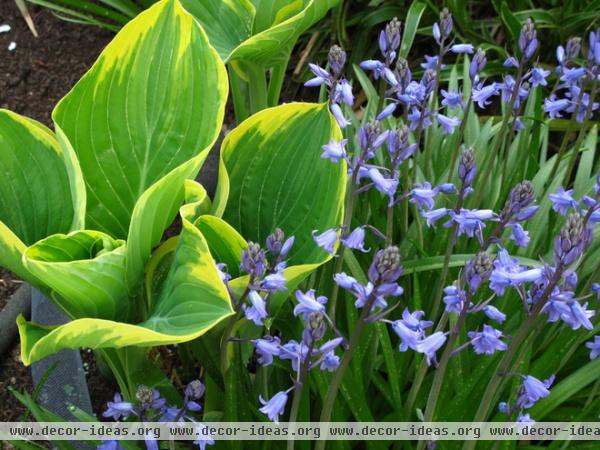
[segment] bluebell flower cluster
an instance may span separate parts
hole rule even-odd
[[[113,400],[107,403],[107,408],[101,415],[106,418],[111,418],[116,421],[123,420],[133,417],[142,422],[159,422],[192,423],[201,428],[206,426],[197,420],[192,414],[202,412],[202,407],[199,402],[205,391],[205,385],[199,380],[194,380],[187,384],[184,390],[184,398],[181,406],[174,406],[167,403],[166,399],[161,396],[159,391],[143,385],[138,386],[134,401],[124,401],[120,393],[116,393]],[[104,440],[97,448],[101,450],[118,450],[122,448],[117,440]],[[207,445],[214,445],[214,440],[209,436],[193,441],[201,450],[205,450]],[[151,450],[158,450],[158,443],[152,435],[147,435],[145,439],[146,449]]]
[[[282,230],[278,228],[266,238],[266,251],[258,243],[248,242],[248,246],[242,253],[240,267],[240,272],[249,274],[249,282],[246,291],[238,301],[233,297],[234,307],[242,308],[247,319],[253,322],[258,326],[262,326],[264,320],[268,315],[268,300],[270,295],[280,291],[287,290],[284,270],[287,265],[286,259],[292,248],[295,239],[293,236],[286,238]],[[222,279],[227,284],[230,278],[226,271],[228,269],[222,264],[218,264]]]
[[[555,73],[560,82],[544,102],[544,111],[548,113],[550,118],[560,118],[566,113],[573,115],[577,123],[582,123],[592,115],[600,106],[599,102],[594,102],[593,95],[590,90],[600,74],[600,29],[589,32],[589,39],[587,58],[579,59],[581,48],[581,38],[570,38],[565,47],[561,46],[557,47],[556,56],[558,63]]]
[[[531,375],[520,375],[521,382],[514,405],[511,405],[507,402],[500,402],[498,406],[499,411],[511,418],[513,414],[517,413],[516,421],[524,424],[533,425],[535,422],[525,410],[529,409],[535,405],[538,401],[550,395],[550,388],[555,378],[553,374],[547,379],[542,381]]]

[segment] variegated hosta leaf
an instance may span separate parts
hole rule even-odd
[[[88,317],[109,319],[114,318],[128,318],[129,304],[125,280],[125,267],[126,249],[124,241],[113,239],[105,233],[96,231],[77,231],[66,235],[56,234],[40,241],[27,249],[24,255],[25,266],[30,272],[53,291],[53,300],[72,318],[81,318]]]
[[[339,0],[181,0],[184,6],[202,25],[206,31],[212,44],[217,50],[224,61],[247,61],[267,68],[288,55],[299,36],[325,15],[327,11],[337,4]]]
[[[71,229],[79,227],[77,211],[85,207],[84,191],[75,192],[81,184],[81,174],[77,165],[67,150],[62,149],[52,132],[41,124],[35,121],[5,110],[0,110],[0,200],[0,266],[7,267],[24,279],[37,284],[35,279],[23,266],[21,256],[27,246],[54,233],[67,232]],[[73,201],[77,197],[82,203]],[[68,159],[71,163],[65,164]]]
[[[52,117],[69,140],[77,154],[86,183],[88,198],[86,228],[98,229],[118,238],[127,238],[131,218],[136,202],[148,188],[166,174],[212,145],[221,127],[227,93],[226,71],[216,51],[210,46],[203,30],[176,0],[162,0],[127,24],[104,50],[92,68],[56,107]]]
[[[208,246],[201,232],[187,220],[183,219],[183,230],[178,240],[170,269],[157,301],[153,306],[148,319],[138,324],[123,323],[116,320],[108,320],[89,318],[79,319],[57,327],[46,327],[26,321],[21,315],[18,320],[21,343],[22,360],[27,365],[63,348],[89,347],[94,348],[118,348],[128,346],[150,346],[171,344],[189,341],[196,338],[233,313],[227,289],[221,280]]]
[[[291,103],[262,111],[242,123],[227,136],[222,145],[222,158],[229,175],[230,187],[229,197],[223,218],[246,239],[264,244],[266,237],[279,226],[288,236],[294,235],[296,240],[289,257],[289,265],[318,264],[323,262],[330,256],[315,245],[311,234],[313,230],[324,230],[340,224],[342,219],[346,179],[346,162],[334,163],[321,157],[323,145],[332,139],[341,140],[341,133],[326,104]]]

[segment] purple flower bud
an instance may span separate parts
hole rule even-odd
[[[403,270],[400,261],[400,253],[398,247],[394,246],[390,246],[377,252],[369,269],[368,274],[369,279],[373,284],[388,283],[394,283],[400,276]]]
[[[449,314],[454,313],[460,315],[463,309],[466,300],[466,296],[465,292],[461,289],[454,285],[444,287],[444,295],[443,300],[445,304],[445,311]]]
[[[337,122],[340,128],[346,128],[349,124],[350,126],[351,122],[345,118],[339,104],[335,103],[334,103],[330,105],[330,110]]]
[[[331,68],[335,75],[338,76],[342,71],[346,62],[346,54],[341,47],[335,45],[330,48],[328,56],[328,61]]]
[[[519,38],[519,48],[524,56],[525,60],[529,60],[533,55],[537,48],[538,43],[537,39],[537,35],[533,21],[529,17],[521,29],[521,32]]]
[[[241,271],[249,274],[255,278],[259,278],[264,272],[266,268],[266,263],[265,252],[261,249],[260,245],[252,242],[248,242],[248,248],[242,252],[240,267]]]
[[[567,60],[573,60],[577,58],[581,49],[581,38],[577,37],[571,37],[567,42],[566,46],[565,53]]]
[[[440,14],[439,26],[441,33],[442,37],[445,39],[449,37],[452,31],[453,27],[453,20],[452,16],[447,8],[443,8]]]
[[[487,63],[487,60],[485,51],[481,49],[478,49],[473,58],[470,64],[469,71],[469,75],[472,82],[478,74],[484,69]]]
[[[341,287],[345,289],[351,289],[358,283],[356,279],[350,276],[343,272],[342,273],[338,273],[334,275],[334,281]]]
[[[450,51],[457,54],[465,53],[472,54],[474,50],[474,48],[472,44],[455,44],[450,47]]]
[[[492,305],[486,305],[483,311],[486,316],[492,320],[499,323],[503,323],[506,319],[506,315],[501,311]]]
[[[480,251],[477,255],[468,262],[465,267],[465,278],[469,287],[471,292],[475,292],[480,286],[480,285],[488,280],[491,274],[493,267],[493,263],[490,257],[486,252]]]
[[[185,395],[190,399],[195,400],[199,400],[203,396],[205,391],[205,387],[203,383],[199,380],[193,380],[186,386],[185,391]]]
[[[379,121],[383,120],[393,114],[397,107],[397,103],[391,103],[383,109],[377,116],[377,120]]]

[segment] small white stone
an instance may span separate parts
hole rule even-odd
[[[4,24],[0,25],[0,33],[5,33],[10,31],[11,30],[11,26],[7,24]]]
[[[12,41],[8,46],[8,50],[10,51],[14,51],[15,50],[17,46],[16,42]]]

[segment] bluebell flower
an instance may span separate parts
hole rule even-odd
[[[266,304],[264,300],[257,291],[251,290],[248,295],[248,298],[251,304],[251,307],[244,303],[242,306],[245,315],[247,319],[252,321],[258,326],[263,326],[263,321],[268,315],[266,309]]]
[[[569,99],[561,98],[563,99],[556,99],[556,97],[553,93],[552,95],[544,100],[544,111],[548,113],[549,117],[553,119],[562,117],[561,112],[566,110],[570,106],[571,102]]]
[[[570,113],[576,112],[575,116],[577,123],[583,123],[586,117],[588,108],[589,106],[592,112],[598,109],[600,105],[597,101],[590,105],[590,95],[586,92],[579,98],[581,89],[577,86],[571,86],[570,91],[565,94],[566,96],[571,97],[572,100],[576,99],[578,101],[572,101],[566,111]]]
[[[325,231],[319,235],[315,235],[318,231],[313,229],[312,235],[315,242],[318,246],[322,248],[329,253],[333,255],[334,253],[334,248],[337,242],[339,233],[339,228],[335,227]]]
[[[216,268],[220,278],[224,283],[226,283],[231,280],[231,276],[227,271],[227,265],[223,263],[218,263],[215,261]]]
[[[274,293],[279,291],[283,291],[287,290],[286,284],[287,280],[283,274],[283,270],[285,267],[285,262],[281,262],[276,267],[276,271],[265,276],[259,283],[259,289],[267,292]]]
[[[214,439],[210,436],[207,436],[204,430],[208,428],[207,425],[200,423],[196,423],[195,432],[196,436],[203,436],[193,441],[193,444],[197,445],[200,450],[206,450],[207,445],[214,445],[215,443]]]
[[[522,425],[516,428],[519,430],[517,431],[522,432],[523,428],[534,425],[537,422],[531,418],[529,413],[524,414],[520,413],[517,417],[516,422]]]
[[[299,304],[294,307],[294,316],[302,315],[303,320],[307,320],[309,315],[316,312],[321,313],[325,312],[325,305],[328,299],[324,296],[315,297],[315,289],[311,289],[305,293],[304,293],[299,290],[296,291],[295,294]]]
[[[450,47],[450,51],[457,54],[465,53],[472,54],[474,50],[474,48],[472,44],[455,44]]]
[[[416,107],[412,107],[409,114],[407,116],[409,123],[409,130],[414,131],[421,125],[423,129],[431,126],[431,112],[426,109],[420,109]]]
[[[591,360],[593,360],[600,356],[600,336],[595,336],[593,341],[588,342],[584,345],[589,349],[590,349],[590,354],[589,356]]]
[[[116,393],[112,401],[107,402],[107,409],[103,412],[102,417],[110,417],[114,420],[117,421],[122,418],[126,419],[132,414],[134,413],[134,407],[133,403],[123,401],[120,393]]]
[[[539,67],[534,67],[531,71],[530,81],[533,87],[542,86],[547,86],[546,78],[550,75],[550,71]]]
[[[427,226],[433,226],[436,221],[444,217],[448,214],[449,210],[446,208],[441,208],[433,210],[427,211],[421,210],[421,214],[426,220]]]
[[[526,248],[530,240],[529,233],[528,231],[524,230],[521,224],[517,223],[517,224],[512,225],[512,230],[511,239],[515,241],[516,245],[523,248]]]
[[[466,295],[464,291],[460,289],[455,285],[451,285],[444,288],[443,292],[444,292],[443,302],[445,303],[445,310],[448,314],[453,313],[460,315],[464,307],[466,299]]]
[[[443,97],[441,104],[451,109],[456,108],[461,108],[463,105],[463,96],[461,92],[452,90],[447,91],[442,88],[441,93]]]
[[[480,108],[485,109],[486,106],[490,104],[489,98],[493,96],[498,95],[499,91],[499,83],[492,83],[485,86],[481,83],[478,85],[473,87],[472,92],[472,100],[477,103]]]
[[[503,296],[507,287],[518,287],[525,283],[538,281],[543,275],[542,268],[536,268],[527,270],[525,267],[519,265],[518,259],[512,258],[504,248],[500,248],[496,259],[494,262],[494,269],[490,277],[490,287],[498,296]]]
[[[258,355],[258,363],[263,366],[269,366],[273,361],[273,356],[280,356],[281,343],[279,337],[266,337],[264,338],[255,340],[254,342],[256,351]]]
[[[425,315],[424,311],[420,310],[415,311],[411,313],[406,307],[402,314],[402,318],[400,321],[411,330],[419,332],[424,336],[424,330],[432,326],[434,322],[426,320],[420,320]]]
[[[521,30],[518,42],[520,49],[525,60],[530,60],[536,50],[538,45],[537,34],[532,20],[528,18]]]
[[[509,414],[510,410],[510,408],[507,402],[499,402],[498,407],[498,411],[504,414]]]
[[[410,328],[401,320],[397,320],[391,323],[393,331],[397,334],[400,339],[399,351],[404,352],[408,350],[409,348],[417,352],[417,347],[419,343],[422,338],[422,333],[419,332]]]
[[[386,178],[375,168],[371,168],[368,172],[368,176],[372,181],[376,189],[390,198],[390,204],[392,204],[394,199],[395,194],[398,187],[399,181],[394,178]]]
[[[346,153],[345,146],[347,143],[347,139],[342,139],[341,141],[337,141],[333,138],[329,143],[322,146],[323,152],[321,155],[321,158],[328,159],[336,163],[340,160],[346,158]]]
[[[333,95],[333,98],[336,103],[340,101],[345,102],[348,106],[352,106],[354,102],[354,97],[352,91],[352,87],[347,80],[341,80],[337,83],[335,91]]]
[[[469,237],[472,237],[476,235],[481,239],[482,231],[485,226],[484,220],[496,220],[497,216],[492,210],[482,210],[466,209],[462,208],[459,213],[452,211],[449,212],[452,221],[458,224],[458,236],[465,234]],[[451,222],[447,222],[444,226],[449,226]]]
[[[477,169],[475,162],[475,155],[473,147],[468,147],[462,151],[460,157],[458,169],[458,175],[464,187],[470,187],[475,177]]]
[[[96,448],[98,450],[124,450],[124,447],[121,446],[118,440],[114,440],[102,439],[101,444],[97,445]]]
[[[586,69],[583,67],[578,67],[574,68],[563,68],[563,74],[560,78],[560,80],[565,82],[568,85],[572,85],[579,81],[586,73]]]
[[[261,249],[260,245],[252,242],[248,242],[248,246],[242,253],[240,267],[240,271],[250,274],[251,277],[260,278],[266,269],[266,256],[264,250]]]
[[[512,67],[516,68],[519,66],[519,62],[518,61],[515,57],[511,56],[510,55],[503,63],[503,67],[507,68],[511,68]]]
[[[502,332],[486,324],[481,332],[468,332],[467,334],[471,341],[471,344],[476,354],[484,354],[491,355],[498,351],[503,351],[507,349],[507,344],[501,341]]]
[[[341,243],[347,248],[358,250],[364,252],[369,252],[371,249],[364,249],[365,232],[364,227],[358,227],[348,235],[340,239]]]
[[[484,314],[489,318],[499,323],[503,323],[506,319],[506,315],[501,311],[492,305],[486,305],[483,310]]]
[[[285,258],[290,251],[295,241],[295,237],[291,236],[285,239],[285,235],[281,229],[276,228],[274,232],[267,237],[266,241],[266,245],[268,250],[273,257],[278,258]]]
[[[320,365],[320,369],[322,370],[326,370],[330,372],[332,372],[336,370],[339,366],[340,362],[340,360],[339,356],[335,355],[334,352],[329,352],[324,356],[322,361]]]
[[[461,122],[459,118],[455,117],[450,117],[437,113],[436,118],[446,134],[453,134],[454,130]]]
[[[437,55],[435,56],[425,55],[425,62],[420,64],[421,67],[426,70],[431,70],[436,71],[439,63],[439,59]],[[442,64],[440,68],[441,69],[445,68],[445,65]]]
[[[342,272],[334,275],[334,281],[341,287],[345,289],[352,289],[356,283],[358,285],[358,281],[354,278],[348,275],[344,272]]]
[[[596,294],[596,298],[599,302],[600,300],[600,283],[592,283],[591,288],[592,292]]]
[[[432,29],[432,34],[436,42],[441,45],[441,31],[438,23],[437,22],[433,24]]]
[[[339,105],[340,104],[334,103],[330,105],[330,110],[337,122],[340,128],[346,128],[349,124],[350,126],[351,122],[345,118],[345,117]]]
[[[433,188],[429,182],[426,182],[422,184],[416,184],[415,188],[412,189],[410,193],[410,202],[417,204],[419,209],[424,209],[431,210],[434,205],[434,199],[438,192]]]
[[[557,192],[549,195],[550,200],[553,202],[553,210],[564,216],[567,214],[569,208],[577,209],[579,205],[577,201],[572,197],[573,189],[565,190],[561,185]]]
[[[340,75],[346,62],[346,58],[347,56],[345,51],[341,47],[337,45],[333,45],[330,49],[328,53],[328,61],[329,65],[337,78]]]
[[[326,342],[319,347],[318,352],[318,353],[325,354],[329,354],[329,353],[334,351],[337,347],[344,343],[344,338],[338,337],[337,337]]]
[[[493,263],[489,254],[484,251],[479,251],[474,257],[469,260],[465,266],[464,273],[464,277],[471,292],[475,293],[482,283],[486,282],[489,278],[493,267]]]
[[[530,375],[522,376],[522,382],[516,402],[517,408],[530,408],[541,399],[547,397],[550,393],[549,389],[554,381],[554,375],[550,376],[547,380],[542,381]]]
[[[265,414],[273,423],[279,424],[279,416],[283,414],[285,409],[286,404],[288,399],[288,391],[280,391],[273,396],[270,400],[266,401],[260,395],[259,400],[264,406],[258,410]]]
[[[323,84],[330,86],[332,85],[333,78],[329,72],[317,65],[309,63],[309,68],[313,73],[316,77],[307,81],[304,85],[308,87],[313,87],[320,86]]]
[[[378,121],[384,120],[386,118],[393,114],[397,107],[397,103],[391,103],[385,107],[376,117]]]
[[[295,372],[299,371],[301,363],[309,356],[308,353],[309,348],[307,344],[303,341],[299,343],[295,340],[291,340],[281,347],[279,357],[283,360],[290,360],[291,362],[292,368]]]
[[[426,89],[422,84],[415,81],[411,81],[407,86],[402,93],[397,96],[398,100],[404,104],[410,106],[418,105],[424,101],[426,94]]]
[[[440,331],[439,331],[421,340],[417,345],[416,351],[425,355],[427,364],[432,366],[432,364],[437,365],[437,361],[436,354],[437,350],[442,347],[445,342],[447,338],[446,334]]]
[[[576,330],[583,326],[586,330],[593,330],[593,325],[589,319],[595,315],[595,311],[591,310],[587,310],[587,303],[583,306],[577,301],[573,299],[575,293],[568,291],[560,291],[552,294],[550,300],[544,306],[543,311],[549,314],[548,322],[554,322],[560,319],[572,329]]]
[[[481,49],[478,49],[470,63],[469,71],[469,75],[472,82],[476,81],[480,72],[484,69],[487,63],[487,60],[485,51]]]
[[[380,31],[378,42],[381,53],[386,57],[386,60],[391,61],[394,59],[396,51],[400,45],[400,39],[401,22],[395,17],[386,25],[385,30]]]

